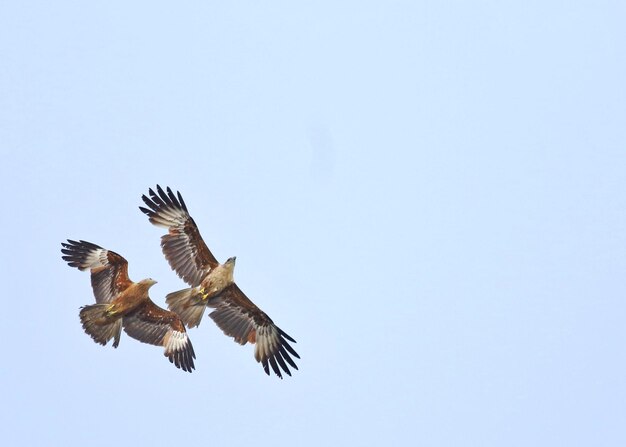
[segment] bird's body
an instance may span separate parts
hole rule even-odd
[[[132,283],[117,295],[106,308],[106,316],[112,318],[120,318],[134,311],[140,306],[146,303],[149,299],[148,290],[156,282],[150,279],[145,279],[137,283]]]
[[[164,346],[165,356],[179,368],[189,372],[193,371],[195,354],[182,320],[173,312],[158,307],[149,297],[149,288],[157,282],[149,278],[135,283],[128,278],[128,265],[126,259],[116,253],[89,242],[69,240],[62,244],[63,259],[71,266],[83,270],[89,269],[91,273],[91,281],[97,304],[82,307],[80,313],[81,322],[86,333],[92,337],[99,344],[105,345],[114,338],[113,347],[118,347],[122,328],[130,336],[144,343]]]
[[[218,264],[215,268],[208,270],[202,278],[198,286],[180,290],[181,291],[171,293],[166,296],[166,303],[169,309],[179,315],[187,327],[191,328],[199,326],[206,307],[214,307],[215,298],[221,294],[230,286],[234,284],[233,274],[234,268],[234,261],[225,263],[223,264]]]
[[[265,371],[269,376],[269,365],[278,377],[282,378],[281,370],[291,375],[288,365],[298,369],[290,354],[299,359],[299,354],[288,344],[296,341],[275,325],[271,319],[242,292],[234,281],[233,276],[236,257],[232,257],[222,264],[219,263],[205,244],[193,219],[189,214],[185,203],[180,193],[175,194],[167,187],[167,193],[158,185],[157,192],[149,190],[150,198],[144,195],[142,199],[149,208],[139,207],[147,215],[151,223],[168,229],[168,233],[162,236],[161,245],[165,256],[171,267],[190,287],[167,295],[166,300],[169,309],[178,314],[186,325],[191,328],[199,325],[206,307],[214,308],[210,316],[226,335],[233,337],[239,344],[256,343],[255,359],[263,365]]]
[[[233,276],[235,263],[234,258],[230,258],[226,263],[217,266],[209,271],[202,280],[200,286],[200,290],[205,299],[209,300],[218,295],[227,287],[234,283],[234,279]]]

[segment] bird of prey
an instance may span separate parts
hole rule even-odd
[[[261,363],[266,373],[270,376],[269,365],[278,377],[282,379],[281,368],[286,374],[291,375],[288,365],[297,370],[297,366],[291,357],[301,358],[288,342],[296,341],[274,324],[271,318],[255,305],[240,289],[234,281],[233,274],[236,258],[232,257],[222,264],[217,261],[203,240],[194,220],[193,220],[179,191],[176,196],[168,186],[167,192],[157,185],[157,192],[149,188],[149,197],[143,194],[142,199],[147,206],[139,209],[148,216],[151,223],[168,229],[168,233],[162,236],[161,241],[162,250],[172,269],[191,287],[167,295],[166,300],[169,309],[177,313],[189,328],[199,326],[206,306],[214,309],[209,315],[223,332],[242,345],[249,343],[256,344],[254,353],[256,361]]]
[[[80,311],[80,317],[84,331],[97,343],[105,345],[113,338],[113,348],[118,347],[122,327],[127,334],[141,342],[164,347],[164,355],[177,367],[190,373],[194,368],[195,354],[183,323],[176,313],[158,307],[149,297],[148,292],[151,286],[157,282],[152,279],[144,279],[136,283],[129,280],[127,260],[118,254],[89,242],[69,240],[62,244],[62,258],[71,266],[83,271],[90,268],[92,286],[97,304],[83,306]]]

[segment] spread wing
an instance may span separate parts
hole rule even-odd
[[[75,267],[82,271],[90,269],[92,286],[97,303],[109,303],[132,283],[128,276],[128,264],[125,258],[114,252],[103,248],[95,244],[84,241],[74,241],[68,239],[67,243],[62,243],[63,249],[61,250],[64,255],[62,259],[66,261],[71,267]]]
[[[296,341],[275,325],[272,320],[251,301],[246,296],[234,282],[219,295],[209,301],[208,305],[216,309],[211,312],[210,316],[225,334],[235,339],[235,341],[243,345],[248,342],[255,343],[255,359],[262,364],[265,371],[269,376],[269,365],[275,374],[282,379],[281,369],[290,376],[291,374],[287,364],[297,370],[298,369],[290,354],[299,359],[300,357],[293,348],[289,345],[288,341],[295,343]]]
[[[204,242],[193,219],[189,214],[179,191],[176,196],[168,186],[167,193],[157,184],[157,193],[149,188],[149,198],[143,194],[142,199],[148,208],[140,207],[140,210],[148,216],[151,223],[168,229],[168,234],[162,236],[161,243],[163,252],[172,269],[187,283],[193,287],[198,286],[205,274],[219,264]]]
[[[148,299],[143,305],[123,318],[123,326],[126,333],[133,338],[145,343],[164,347],[166,355],[175,366],[189,372],[195,369],[194,363],[195,355],[193,347],[180,318],[174,313],[161,308]]]

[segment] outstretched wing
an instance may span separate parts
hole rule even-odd
[[[193,347],[182,322],[176,314],[161,308],[149,299],[134,311],[123,317],[123,326],[126,333],[141,342],[164,347],[164,353],[175,366],[189,372],[195,369],[194,363],[195,355]]]
[[[168,234],[162,236],[161,244],[163,252],[172,269],[187,283],[193,287],[198,286],[205,274],[219,264],[204,242],[193,219],[189,214],[180,192],[175,195],[168,186],[167,193],[157,184],[157,193],[149,188],[149,198],[143,194],[142,199],[148,208],[140,207],[140,210],[148,216],[151,223],[157,226],[168,228]]]
[[[82,271],[90,269],[92,286],[97,303],[109,303],[132,283],[128,276],[128,264],[125,258],[114,252],[103,248],[95,244],[81,240],[77,241],[67,239],[67,243],[62,243],[63,249],[61,250],[64,255],[62,259],[66,261],[71,267],[75,267]]]
[[[269,376],[269,365],[275,374],[282,379],[281,369],[290,376],[291,374],[287,364],[297,370],[298,369],[290,354],[299,359],[300,357],[293,348],[289,345],[288,341],[295,343],[296,341],[275,325],[272,320],[251,301],[245,295],[234,282],[229,286],[218,296],[209,300],[208,306],[216,308],[211,312],[210,316],[225,334],[235,339],[235,341],[243,345],[248,342],[255,343],[255,359],[262,364],[265,371]]]

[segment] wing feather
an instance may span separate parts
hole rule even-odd
[[[141,342],[164,347],[164,353],[175,366],[189,372],[195,369],[194,363],[195,355],[192,344],[181,320],[175,313],[161,308],[148,299],[144,304],[123,318],[123,326],[126,333]]]
[[[168,186],[166,192],[158,184],[155,191],[149,188],[149,197],[143,194],[142,199],[148,208],[140,207],[140,210],[148,216],[152,224],[168,228],[168,234],[162,236],[161,243],[163,252],[172,269],[187,283],[193,287],[198,286],[205,275],[219,264],[203,240],[193,219],[189,214],[179,191],[176,196]]]
[[[77,241],[67,239],[67,243],[61,243],[64,248],[60,251],[66,256],[61,257],[72,267],[75,267],[82,271],[90,268],[92,286],[97,304],[109,303],[132,283],[128,276],[128,264],[125,258],[114,252],[103,248],[95,244],[83,240]]]
[[[256,343],[255,350],[255,359],[261,363],[266,373],[270,375],[269,366],[278,377],[282,378],[281,370],[291,376],[291,372],[287,364],[297,370],[298,368],[289,353],[295,357],[300,358],[294,349],[290,346],[288,340],[296,344],[295,340],[275,325],[271,319],[262,311],[233,283],[229,286],[219,295],[209,301],[208,306],[215,308],[209,315],[223,332],[228,336],[233,337],[236,342],[243,345],[249,342]]]

